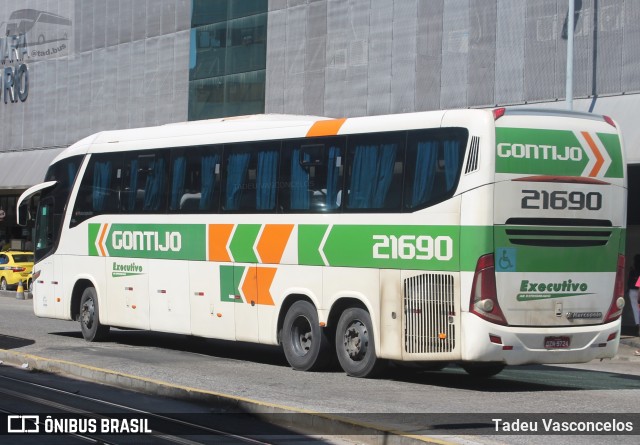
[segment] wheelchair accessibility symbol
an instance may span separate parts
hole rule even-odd
[[[497,248],[496,251],[496,271],[505,272],[516,272],[516,248]]]

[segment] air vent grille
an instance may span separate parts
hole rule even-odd
[[[455,348],[456,334],[455,329],[454,280],[452,275],[442,274],[423,274],[404,280],[404,306],[406,323],[405,332],[405,352],[410,353],[439,353],[450,352]]]
[[[479,155],[479,137],[473,136],[471,140],[470,148],[465,169],[465,174],[468,174],[478,169]]]
[[[534,229],[507,229],[506,233],[511,244],[518,245],[565,248],[572,247],[588,247],[603,246],[608,243],[613,231],[604,229],[582,230],[556,230]]]

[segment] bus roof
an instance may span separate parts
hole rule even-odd
[[[376,132],[396,130],[439,127],[446,111],[430,111],[402,114],[373,116],[344,119],[335,119],[318,116],[306,116],[279,114],[264,114],[165,124],[161,126],[108,131],[104,131],[85,138],[72,145],[55,158],[53,162],[72,156],[93,152],[140,150],[156,148],[163,148],[218,144],[236,142],[307,137],[313,125],[321,121],[337,121],[335,133],[327,133],[323,135],[349,134],[363,132]],[[468,113],[488,114],[491,110],[463,110]]]
[[[75,155],[81,155],[91,152],[104,152],[138,150],[218,144],[279,139],[292,139],[312,136],[326,136],[373,132],[430,128],[455,125],[484,125],[495,120],[491,109],[465,109],[461,110],[444,110],[336,119],[318,116],[307,116],[280,114],[263,114],[173,123],[152,127],[105,131],[92,135],[77,142],[59,154],[53,162]],[[572,118],[584,118],[601,120],[603,116],[558,110],[518,109],[511,108],[506,111],[506,115],[517,116],[527,115]],[[318,128],[319,121],[328,121],[320,133],[311,129]],[[448,117],[444,123],[445,114]]]

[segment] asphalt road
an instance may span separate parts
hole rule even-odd
[[[248,413],[231,413],[195,402],[181,401],[120,389],[46,373],[24,372],[22,368],[0,367],[0,416],[3,420],[0,430],[9,443],[42,444],[46,445],[86,443],[107,444],[179,444],[183,445],[210,444],[251,445],[304,444],[311,445],[325,443],[321,438],[313,438],[267,423]]]
[[[173,396],[192,397],[198,392],[217,400],[230,398],[267,410],[302,410],[324,413],[331,417],[375,424],[382,428],[454,443],[505,443],[512,444],[549,443],[588,444],[615,441],[622,444],[636,444],[639,437],[630,435],[603,436],[599,435],[550,437],[546,435],[507,434],[503,427],[498,428],[504,435],[496,435],[496,418],[537,422],[541,430],[544,421],[556,419],[571,421],[589,419],[599,422],[632,421],[635,434],[640,433],[640,358],[633,356],[633,346],[622,345],[617,358],[579,365],[511,367],[486,382],[473,379],[453,365],[439,372],[393,372],[380,379],[372,380],[351,378],[338,370],[320,373],[297,372],[289,368],[279,348],[200,339],[184,336],[142,332],[113,330],[109,341],[102,343],[87,343],[81,338],[78,323],[34,317],[30,300],[17,300],[10,297],[0,298],[0,344],[5,356],[37,362],[33,355],[55,361],[63,371],[78,368],[77,364],[86,365],[83,377],[94,378],[105,370],[111,373],[111,384],[130,385],[135,379],[139,390],[159,391]]]

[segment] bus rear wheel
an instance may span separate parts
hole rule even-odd
[[[339,362],[342,368],[348,375],[356,377],[373,377],[379,375],[386,365],[385,361],[378,359],[376,353],[371,318],[368,312],[361,308],[349,308],[343,312],[337,325],[336,338],[336,351]]]
[[[103,341],[107,336],[111,327],[104,325],[102,325],[99,320],[99,310],[98,301],[95,289],[93,287],[87,287],[84,291],[81,298],[79,316],[83,338],[87,341],[92,342]]]
[[[310,302],[301,300],[294,303],[289,309],[284,319],[282,337],[283,349],[287,360],[293,369],[305,371],[315,371],[325,368],[330,362],[331,349],[330,344],[323,329],[320,327],[316,309]]]

